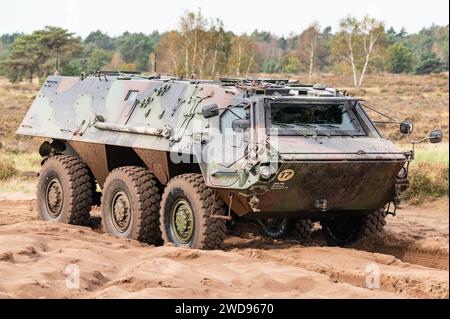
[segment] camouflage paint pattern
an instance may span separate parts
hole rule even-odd
[[[254,212],[310,212],[368,211],[382,207],[395,198],[396,176],[408,159],[391,142],[381,137],[354,98],[345,97],[340,92],[330,90],[325,94],[309,86],[274,85],[270,83],[238,83],[169,79],[149,79],[138,76],[116,76],[108,75],[82,78],[50,76],[44,84],[18,129],[17,134],[41,137],[63,141],[83,159],[93,172],[101,187],[110,169],[107,146],[132,148],[149,170],[165,185],[173,175],[169,166],[185,163],[197,166],[202,173],[206,184],[216,190],[238,215]],[[265,123],[267,101],[284,100],[297,101],[340,101],[354,104],[355,111],[366,123],[368,133],[364,136],[334,136],[309,138],[302,136],[274,136],[268,133]],[[241,106],[252,125],[251,129],[236,133],[229,127],[223,127],[227,117]],[[220,110],[220,116],[204,119],[202,107],[216,103]],[[262,178],[260,173],[261,165],[270,167],[271,175],[269,179]],[[295,96],[288,94],[292,90],[303,93]]]

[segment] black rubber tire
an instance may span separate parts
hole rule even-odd
[[[90,212],[93,201],[93,185],[95,181],[88,167],[79,158],[66,155],[57,155],[49,158],[44,162],[40,172],[37,188],[37,198],[38,214],[41,219],[48,221],[52,221],[84,226],[89,224]],[[55,216],[50,213],[47,197],[47,188],[49,183],[55,179],[59,182],[62,189],[62,206],[59,215]]]
[[[209,188],[205,184],[201,174],[186,174],[177,176],[170,180],[166,187],[162,196],[160,215],[160,219],[162,235],[164,241],[173,243],[179,247],[184,247],[207,250],[222,249],[226,230],[226,221],[222,219],[209,217],[212,215],[225,215],[224,204],[222,200]],[[189,242],[184,243],[177,239],[171,226],[170,218],[172,207],[178,199],[184,199],[191,207],[194,217],[194,222],[193,235]]]
[[[158,245],[162,244],[159,222],[160,194],[155,177],[145,168],[134,166],[125,166],[113,170],[107,177],[103,189],[101,206],[103,227],[106,232],[116,237],[123,238],[129,238],[153,245]],[[129,200],[131,213],[130,222],[127,228],[123,231],[118,230],[114,225],[111,206],[115,194],[120,191],[124,192]]]
[[[321,220],[322,231],[325,239],[330,246],[338,246],[345,247],[350,246],[358,242],[359,240],[382,234],[386,223],[385,219],[387,215],[384,209],[379,209],[365,215],[359,216],[337,218]],[[337,229],[336,222],[343,223],[347,229],[340,234]]]
[[[380,235],[384,233],[384,228],[386,224],[386,219],[387,215],[385,209],[383,208],[374,211],[366,215],[363,219],[363,221],[360,234],[359,239],[369,238],[375,236]]]
[[[293,226],[293,233],[296,239],[303,243],[303,242],[307,242],[311,241],[311,236],[314,224],[313,223],[310,219],[299,219],[294,221]]]
[[[261,230],[261,234],[265,237],[273,239],[283,239],[287,237],[291,234],[292,230],[292,221],[285,219],[278,224],[279,225],[268,226],[265,222],[265,220],[258,220],[259,225]]]

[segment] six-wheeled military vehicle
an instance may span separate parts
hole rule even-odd
[[[167,77],[150,77],[129,73],[97,72],[89,76],[73,77],[49,76],[18,129],[17,134],[42,137],[48,140],[41,145],[42,166],[37,187],[38,213],[43,220],[85,225],[89,222],[91,206],[100,204],[104,230],[114,236],[130,238],[157,245],[168,241],[180,246],[202,249],[221,249],[227,228],[244,221],[253,221],[260,226],[265,235],[276,238],[290,234],[302,240],[308,239],[314,222],[320,222],[325,238],[330,245],[348,245],[363,237],[382,231],[387,214],[395,214],[402,193],[408,186],[408,166],[415,153],[401,151],[388,140],[382,137],[375,124],[367,115],[363,101],[323,85],[303,85],[285,80],[224,78],[219,81],[186,80]],[[398,122],[402,134],[412,133],[412,122]],[[442,132],[434,130],[428,139],[433,143],[442,140]]]

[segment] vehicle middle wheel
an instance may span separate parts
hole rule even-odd
[[[226,229],[225,220],[209,217],[212,215],[224,215],[223,202],[216,196],[214,192],[205,185],[201,174],[184,174],[173,178],[167,185],[162,197],[160,215],[162,235],[165,242],[173,242],[176,246],[187,247],[197,249],[222,249]]]
[[[102,221],[105,231],[116,237],[135,239],[153,245],[158,245],[162,243],[159,222],[160,195],[155,178],[149,171],[141,167],[131,166],[117,168],[108,175],[103,188],[101,208],[102,214]]]

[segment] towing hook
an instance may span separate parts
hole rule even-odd
[[[326,212],[327,210],[327,199],[323,198],[321,199],[319,199],[315,200],[314,205],[315,208],[321,210],[319,211]]]
[[[260,212],[260,209],[258,209],[259,203],[260,205],[260,199],[255,195],[257,194],[253,194],[250,200],[249,199],[249,204],[253,212]]]

